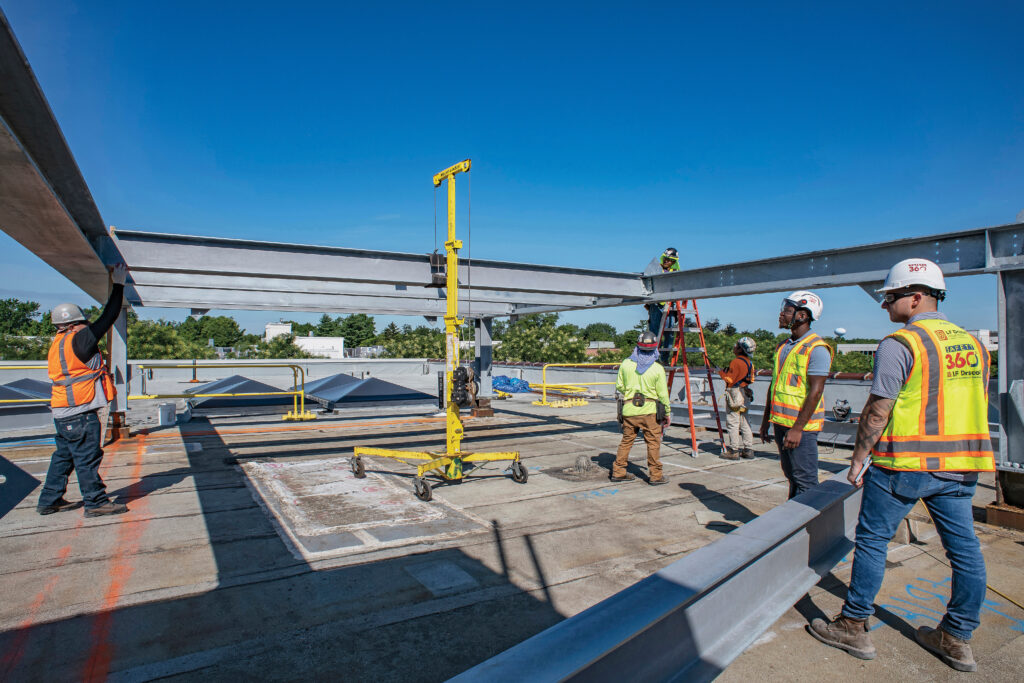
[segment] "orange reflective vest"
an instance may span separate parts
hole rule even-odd
[[[48,354],[48,373],[52,382],[51,401],[51,408],[73,407],[90,404],[95,398],[95,382],[101,379],[105,398],[109,401],[116,395],[113,380],[100,354],[95,354],[88,363],[83,363],[75,354],[72,347],[72,337],[81,327],[55,335]]]
[[[995,465],[988,425],[988,386],[990,374],[990,354],[978,340],[955,324],[939,319],[919,320],[890,335],[909,349],[914,359],[911,371],[895,401],[889,421],[878,442],[872,449],[872,463],[887,469],[919,471],[994,471]]]
[[[785,343],[779,345],[776,352],[770,398],[770,422],[790,428],[795,424],[808,392],[807,370],[812,350],[819,346],[825,347],[832,354],[832,348],[817,334],[812,333],[795,345],[786,357],[785,362],[781,362],[782,352],[785,347]],[[824,396],[822,396],[812,415],[804,427],[803,431],[822,431],[824,418]]]

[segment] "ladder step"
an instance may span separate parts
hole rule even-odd
[[[701,332],[701,328],[697,327],[691,327],[689,326],[684,329],[685,332],[690,333],[697,333]],[[680,328],[676,327],[667,326],[664,328],[664,332],[678,332]]]
[[[686,347],[685,349],[686,353],[703,353],[706,349],[703,347]]]

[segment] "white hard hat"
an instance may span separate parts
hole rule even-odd
[[[823,302],[817,295],[812,292],[801,290],[794,292],[783,300],[784,305],[791,305],[797,308],[802,308],[807,309],[810,313],[812,320],[816,321],[820,319],[823,311]]]
[[[739,339],[737,343],[744,351],[748,355],[753,355],[756,349],[756,344],[755,340],[750,337],[745,336]]]
[[[915,285],[926,286],[938,292],[945,292],[946,288],[943,274],[940,267],[935,263],[929,260],[921,258],[911,258],[899,262],[890,269],[883,286],[877,292],[885,292],[904,288]]]
[[[51,313],[51,322],[55,325],[68,324],[74,322],[82,322],[86,320],[82,309],[78,306],[72,303],[62,303],[55,307]]]

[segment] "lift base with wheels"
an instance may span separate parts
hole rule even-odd
[[[432,488],[426,477],[431,474],[437,477],[444,483],[459,483],[466,478],[463,468],[464,463],[470,463],[490,461],[511,461],[509,469],[513,480],[519,483],[526,483],[529,474],[522,463],[518,452],[464,453],[454,454],[419,452],[366,447],[356,447],[354,457],[351,463],[352,472],[358,478],[365,478],[365,465],[361,456],[375,456],[393,459],[416,467],[417,471],[414,486],[416,497],[428,502],[432,497]]]

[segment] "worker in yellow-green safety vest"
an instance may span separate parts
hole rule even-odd
[[[656,265],[653,260],[644,271],[645,275],[679,271],[679,258],[677,249],[669,247],[658,257]],[[649,331],[657,337],[660,331],[666,302],[651,302],[646,305],[649,319],[648,324]],[[670,358],[668,350],[672,348],[675,332],[667,331],[661,336],[660,353],[660,361],[666,364]],[[674,311],[670,311],[665,328],[678,327],[678,316]]]
[[[657,337],[647,330],[641,334],[632,355],[621,363],[616,380],[616,391],[618,399],[618,417],[623,434],[612,469],[611,481],[616,482],[634,481],[636,477],[627,471],[629,453],[638,433],[642,433],[647,448],[648,482],[652,486],[667,483],[660,459],[660,445],[664,428],[670,424],[670,408],[667,381],[664,369],[658,362]]]
[[[870,638],[868,620],[883,579],[888,544],[902,520],[920,499],[929,510],[952,568],[951,596],[938,627],[919,626],[914,636],[920,644],[958,672],[978,669],[968,640],[979,624],[980,611],[986,594],[986,568],[974,527],[972,502],[979,471],[994,471],[995,463],[988,425],[990,356],[985,346],[938,311],[938,302],[945,300],[946,286],[940,266],[924,258],[904,259],[892,267],[880,292],[891,321],[905,325],[881,341],[876,351],[872,389],[861,414],[848,479],[855,487],[863,487],[849,591],[840,615],[831,622],[816,618],[808,628],[814,638],[866,660],[877,654]]]
[[[784,299],[779,316],[779,328],[790,330],[790,336],[776,350],[772,381],[767,394],[768,398],[760,430],[762,442],[770,442],[769,423],[774,424],[774,439],[779,450],[781,467],[789,483],[789,498],[793,498],[818,484],[818,436],[822,429],[824,420],[824,385],[831,368],[832,348],[810,329],[812,322],[819,320],[823,311],[823,302],[815,293],[797,290]]]

